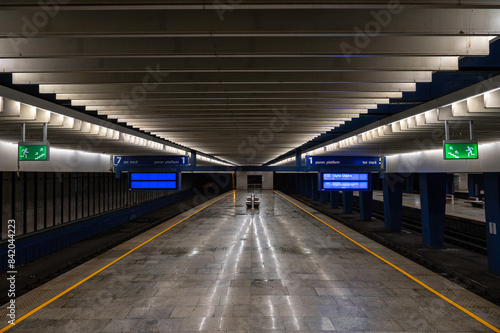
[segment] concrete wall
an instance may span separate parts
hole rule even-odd
[[[467,191],[468,189],[468,178],[467,173],[455,173],[456,176],[458,176],[459,180],[458,184],[456,184],[456,189],[462,191]]]
[[[109,172],[112,168],[111,156],[95,153],[89,153],[72,150],[59,149],[55,148],[50,148],[50,161],[43,162],[41,161],[25,161],[20,163],[20,171],[55,172]],[[13,144],[0,141],[0,150],[1,154],[0,163],[0,171],[17,171],[18,160],[17,144]]]
[[[262,185],[262,189],[268,190],[272,190],[273,188],[273,172],[250,172],[238,171],[240,172],[236,172],[236,177],[237,189],[247,189],[247,179],[248,175],[260,175],[264,177],[263,183]]]
[[[500,163],[498,162],[500,157],[500,143],[491,143],[489,144],[481,144],[478,149],[479,159],[475,160],[443,160],[443,149],[417,152],[413,153],[390,156],[386,157],[386,172],[403,173],[414,172],[418,173],[427,172],[469,173],[496,172],[500,172]]]

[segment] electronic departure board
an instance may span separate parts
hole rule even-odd
[[[371,190],[371,180],[370,173],[320,173],[320,190],[352,190],[354,191]]]

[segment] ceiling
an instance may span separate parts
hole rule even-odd
[[[118,133],[106,133],[106,151],[131,154],[155,152],[162,142],[181,149],[191,149],[240,165],[261,165],[317,137],[389,103],[397,103],[404,93],[415,91],[418,83],[431,81],[434,73],[440,71],[458,71],[461,56],[485,56],[489,54],[490,40],[500,32],[500,4],[496,1],[409,1],[391,2],[375,0],[355,1],[275,1],[271,2],[231,0],[199,1],[100,1],[94,0],[54,1],[65,5],[40,6],[38,1],[25,0],[7,1],[0,4],[0,70],[12,74],[12,87],[37,86],[41,97],[54,95],[59,104],[67,105],[85,115],[137,130],[143,138],[150,136],[155,145],[143,147],[125,144]],[[53,148],[59,143],[77,149],[86,149],[81,144],[82,133],[73,133],[74,123],[59,124],[60,119],[48,124],[50,128],[58,128],[64,137],[51,137]],[[26,120],[3,117],[0,111],[0,139],[14,140],[20,131],[12,125]]]

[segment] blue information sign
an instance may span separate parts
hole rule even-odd
[[[380,157],[374,156],[376,157],[370,156],[366,157],[358,156],[312,156],[306,155],[306,165],[311,166],[373,166],[380,165],[381,161]]]
[[[320,173],[320,190],[353,190],[357,191],[364,190],[371,190],[370,181],[370,173]]]
[[[179,174],[174,172],[168,173],[129,173],[129,190],[178,190],[180,183],[179,178]]]
[[[114,160],[113,158],[114,165],[127,166],[165,166],[184,165],[188,165],[189,159],[187,155],[183,156],[114,156]]]

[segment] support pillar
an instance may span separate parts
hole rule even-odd
[[[414,189],[414,175],[412,174],[408,176],[405,181],[405,192],[408,193],[413,193]]]
[[[488,264],[489,269],[492,273],[500,275],[500,173],[484,173],[484,183],[485,205],[485,214],[487,238]]]
[[[433,248],[442,248],[444,244],[445,208],[446,208],[446,174],[442,173],[425,173],[420,175],[420,192],[421,208],[422,230],[423,241],[424,245]]]
[[[347,214],[351,214],[352,213],[353,203],[353,191],[342,191],[343,208],[343,212]]]
[[[446,174],[446,194],[453,194],[454,192],[454,174]]]
[[[403,181],[398,180],[390,174],[385,174],[383,181],[383,192],[384,214],[384,226],[387,231],[392,232],[401,232],[402,207],[402,195]]]
[[[371,221],[372,219],[372,209],[373,195],[373,191],[369,190],[371,191],[360,191],[359,194],[360,217],[362,221]]]
[[[196,166],[197,160],[197,155],[196,151],[192,151],[191,154],[191,161],[190,165],[192,166]]]
[[[300,149],[296,149],[296,166],[300,166],[299,167],[301,166],[301,151]]]
[[[330,191],[330,208],[334,209],[338,209],[339,207],[339,199],[340,195],[339,191]]]
[[[468,174],[468,187],[469,197],[479,197],[476,175],[474,174]]]

